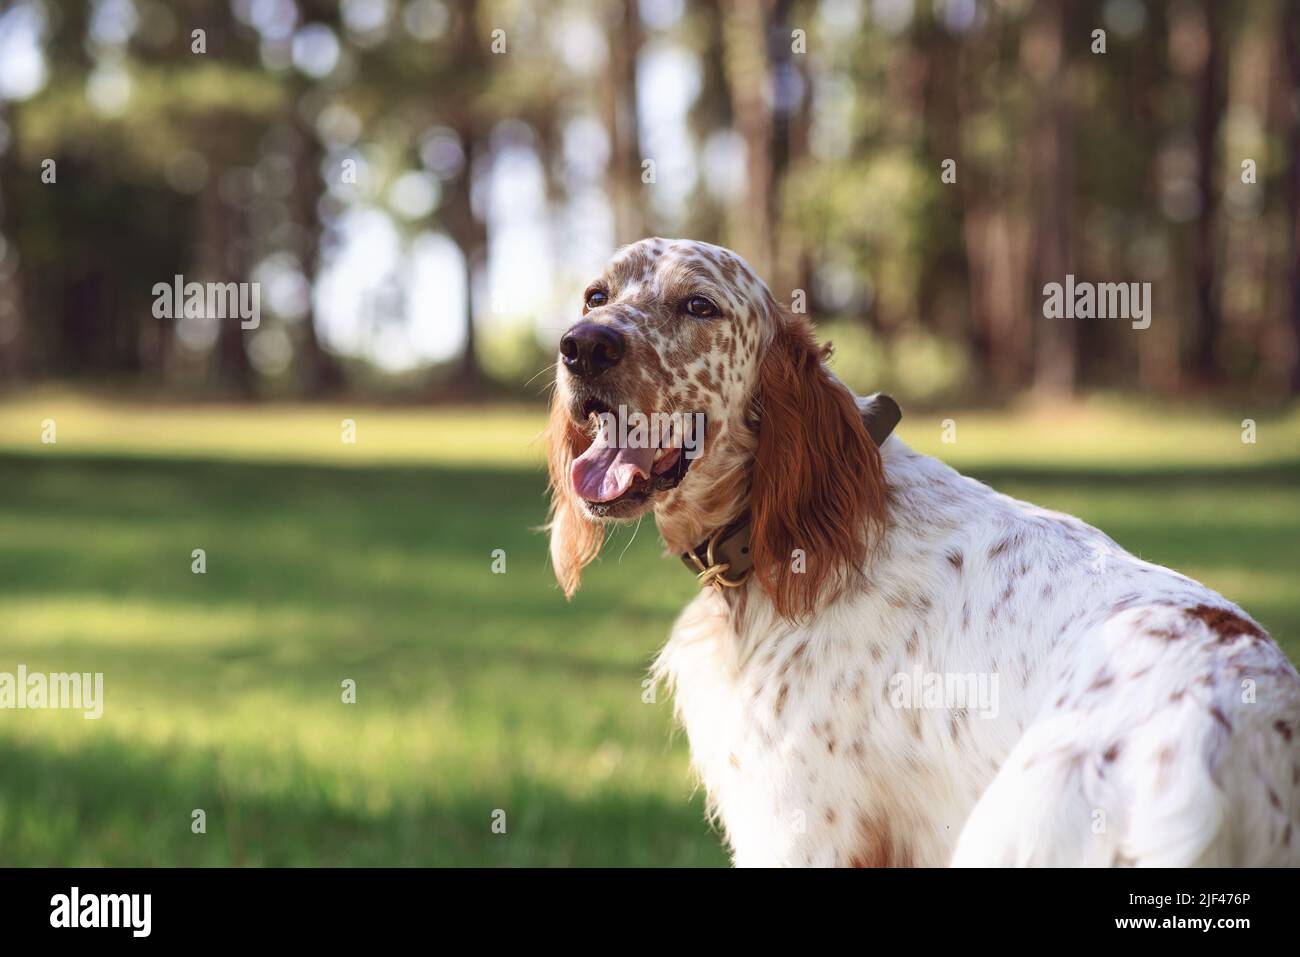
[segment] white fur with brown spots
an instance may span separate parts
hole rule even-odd
[[[1140,560],[1082,521],[1008,498],[890,437],[876,455],[862,445],[833,392],[844,388],[807,358],[806,323],[784,311],[739,256],[708,244],[654,239],[621,250],[600,282],[586,321],[619,329],[626,348],[617,366],[586,382],[560,362],[551,428],[552,557],[567,595],[599,548],[603,522],[653,512],[669,554],[679,554],[749,507],[755,514],[756,574],[740,589],[702,591],[681,614],[654,668],[674,689],[676,713],[689,734],[692,759],[738,865],[1279,865],[1300,863],[1300,676],[1261,627],[1221,595],[1175,572]],[[674,487],[632,494],[602,511],[576,496],[569,471],[592,441],[581,405],[593,392],[647,411],[705,411],[710,422],[703,453]],[[899,706],[890,681],[910,673],[997,676],[996,714],[983,717],[970,708]],[[681,297],[695,294],[717,305],[719,314],[700,320],[681,311]],[[809,579],[776,565],[806,539]],[[836,461],[843,449],[857,449],[861,462]],[[776,375],[776,364],[814,374]]]

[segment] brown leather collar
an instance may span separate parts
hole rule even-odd
[[[750,545],[750,515],[747,510],[733,522],[717,530],[703,542],[681,556],[688,569],[695,573],[701,587],[734,588],[742,586],[754,566]],[[877,393],[865,399],[861,412],[863,423],[877,447],[882,446],[902,417],[901,409],[893,398],[882,393]]]

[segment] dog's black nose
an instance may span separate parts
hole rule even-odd
[[[585,320],[575,325],[564,334],[560,341],[560,353],[565,366],[574,374],[585,379],[593,378],[619,363],[624,356],[625,344],[622,335],[608,326]]]

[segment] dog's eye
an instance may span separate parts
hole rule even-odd
[[[607,304],[609,300],[607,293],[599,289],[591,289],[586,292],[584,300],[584,306],[586,310],[597,308]]]
[[[700,318],[710,318],[719,315],[719,309],[710,299],[697,295],[689,298],[686,303],[686,311],[691,315]]]

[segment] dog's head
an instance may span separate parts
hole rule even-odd
[[[750,508],[755,577],[783,615],[808,613],[828,585],[863,563],[870,526],[883,518],[884,487],[878,452],[863,427],[852,394],[828,374],[808,323],[780,308],[763,282],[740,257],[726,249],[700,242],[648,239],[621,249],[585,291],[581,318],[561,339],[549,434],[549,464],[552,489],[551,553],[556,575],[567,596],[577,589],[582,568],[599,553],[605,523],[636,518],[652,510],[669,550],[682,552]]]

